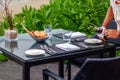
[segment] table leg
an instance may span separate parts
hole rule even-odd
[[[23,80],[30,80],[30,66],[24,65],[23,68]]]
[[[67,63],[68,73],[68,80],[71,80],[71,64],[70,59]]]
[[[65,62],[61,61],[59,63],[59,77],[60,75],[63,79],[64,77],[64,63]]]

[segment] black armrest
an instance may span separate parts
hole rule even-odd
[[[50,77],[56,80],[64,80],[64,79],[54,73],[47,69],[44,69],[43,72],[43,80],[50,80],[48,78]]]

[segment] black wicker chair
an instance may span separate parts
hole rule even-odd
[[[120,80],[120,57],[115,57],[111,58],[90,58],[86,59],[86,60],[83,64],[80,69],[74,77],[73,80]],[[63,79],[59,76],[55,74],[49,70],[48,69],[44,69],[43,72],[43,80],[49,80],[49,76],[50,77],[56,80],[65,80]]]

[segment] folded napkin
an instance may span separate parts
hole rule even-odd
[[[71,36],[71,38],[81,37],[85,37],[86,35],[86,34],[79,32],[73,32]]]
[[[56,44],[56,47],[61,49],[67,51],[77,50],[81,48],[77,46],[72,44],[67,43],[63,43],[61,44]]]

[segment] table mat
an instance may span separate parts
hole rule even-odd
[[[89,48],[84,47],[80,45],[76,45],[81,48],[79,50],[67,51],[63,50],[59,48],[55,47],[55,44],[54,46],[50,46],[48,47],[56,51],[58,53],[54,54],[51,55],[55,55],[64,54],[71,53],[77,51],[83,51],[89,49]]]
[[[62,43],[54,45],[56,46],[56,47],[61,49],[65,51],[66,51],[79,50],[80,50],[80,47],[72,44],[66,43]]]
[[[88,37],[86,36],[82,36],[80,37],[76,37],[71,39],[71,41],[82,41],[86,39]],[[53,35],[59,38],[63,38],[62,33],[58,34],[55,34]]]

